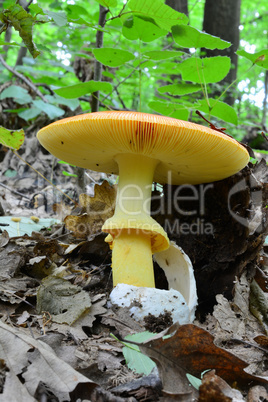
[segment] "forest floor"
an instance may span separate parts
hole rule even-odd
[[[73,205],[14,155],[6,154],[1,166],[0,207],[0,295],[0,401],[24,402],[33,401],[158,401],[268,401],[268,335],[267,292],[263,291],[263,304],[255,314],[250,304],[251,286],[245,273],[235,281],[233,300],[227,300],[222,294],[217,295],[215,308],[202,322],[196,319],[192,324],[179,326],[164,319],[154,317],[149,321],[136,322],[125,308],[113,308],[109,303],[109,295],[112,289],[111,262],[111,253],[100,229],[100,222],[94,221],[94,232],[88,234],[82,239],[73,231],[68,230],[63,221],[64,217],[71,214]],[[24,153],[23,157],[36,169],[47,176],[54,159],[40,151]],[[122,338],[149,330],[154,339],[150,341],[144,340],[140,346],[144,354],[152,357],[156,363],[143,359],[144,355],[134,350],[137,346],[123,343]],[[62,166],[57,165],[54,178],[59,188],[75,199],[75,178],[64,176]],[[262,277],[263,289],[267,289],[267,245],[262,251],[263,268]],[[91,174],[87,190],[90,195],[94,194],[94,181],[101,183],[103,176]],[[202,372],[202,381],[194,380],[190,390],[187,373],[200,378]],[[39,230],[44,223],[48,228]],[[72,168],[64,166],[72,174]],[[28,144],[28,150],[35,145]],[[55,224],[50,228],[53,219]]]

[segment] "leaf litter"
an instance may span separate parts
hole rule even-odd
[[[107,302],[112,287],[111,268],[111,253],[101,233],[101,225],[113,212],[116,190],[105,182],[95,187],[95,197],[80,196],[80,205],[65,220],[65,225],[60,224],[40,233],[34,232],[30,235],[10,237],[4,229],[0,235],[0,347],[0,351],[0,400],[25,401],[38,400],[44,396],[51,401],[79,400],[104,401],[167,401],[172,400],[199,401],[213,400],[222,401],[254,401],[267,398],[268,361],[267,356],[268,346],[265,310],[267,298],[267,251],[264,246],[258,269],[249,271],[236,279],[232,298],[226,299],[222,293],[217,294],[213,311],[201,321],[197,320],[192,324],[180,326],[176,323],[161,332],[163,326],[152,325],[155,332],[150,340],[139,344],[140,350],[154,361],[157,367],[148,375],[137,374],[137,362],[132,361],[132,370],[126,365],[122,342],[111,337],[112,332],[119,340],[146,331],[145,327],[133,320],[123,308],[110,308]],[[199,391],[189,384],[188,374],[201,378]],[[251,226],[254,233],[259,225],[260,219]],[[257,286],[252,290],[253,276]],[[262,290],[260,304],[258,287]]]

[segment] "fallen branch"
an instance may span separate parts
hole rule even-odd
[[[31,81],[31,80],[26,77],[22,74],[13,69],[13,68],[6,63],[1,54],[0,55],[0,63],[10,72],[15,76],[21,80],[29,86],[45,103],[48,103],[47,99],[45,97],[39,90]]]

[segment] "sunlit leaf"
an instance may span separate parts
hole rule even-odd
[[[24,132],[22,129],[17,131],[15,130],[9,130],[5,128],[0,126],[0,143],[9,148],[16,149],[16,150],[20,148],[24,141]]]
[[[0,21],[9,25],[11,25],[18,31],[20,36],[24,42],[26,46],[35,59],[40,53],[37,49],[33,41],[32,35],[32,31],[35,20],[31,15],[25,11],[23,7],[18,4],[13,4],[7,9],[0,13]]]
[[[117,3],[117,0],[94,0],[96,1],[101,5],[108,8],[112,7],[116,7]]]
[[[176,57],[180,57],[180,56],[185,53],[178,51],[172,51],[162,50],[158,51],[147,51],[142,54],[150,59],[158,61],[159,60],[163,60]]]
[[[163,115],[183,120],[188,120],[189,114],[189,110],[182,105],[175,103],[164,102],[158,101],[152,101],[148,103],[148,106],[153,110]]]
[[[197,107],[199,111],[204,112],[208,114],[218,118],[224,121],[237,125],[238,121],[237,114],[234,108],[229,105],[225,103],[220,101],[216,101],[212,99],[208,99],[210,106],[211,104],[211,108],[210,109],[207,102],[204,98],[198,102],[198,106]]]
[[[182,84],[176,84],[166,85],[159,88],[158,87],[158,92],[161,93],[165,93],[167,92],[172,95],[183,95],[192,93],[197,92],[201,90],[201,86],[196,84],[190,84],[184,83]]]
[[[266,69],[268,69],[268,49],[264,49],[256,53],[249,53],[244,50],[241,50],[236,52],[238,55],[243,57],[251,61],[252,63],[257,65]]]
[[[223,40],[217,37],[200,31],[188,25],[177,25],[172,27],[172,31],[173,37],[176,43],[183,47],[190,48],[196,48],[219,49],[224,49],[230,47],[231,43]]]
[[[146,17],[153,18],[158,25],[163,29],[170,30],[172,26],[179,24],[187,24],[188,20],[186,15],[177,11],[166,5],[160,0],[130,0],[128,4],[129,8],[136,14],[139,14]]]
[[[78,5],[74,4],[67,4],[69,5],[65,9],[68,15],[68,17],[70,17],[74,19],[79,19],[82,15],[84,18],[89,16],[87,9]]]
[[[3,46],[18,46],[20,47],[21,45],[15,42],[5,42],[4,40],[0,39],[0,45]]]
[[[187,81],[191,81],[197,83],[213,83],[221,81],[228,73],[231,66],[231,62],[229,57],[225,56],[215,56],[217,57],[201,58],[197,58],[193,57],[186,60],[179,64],[178,67],[182,75],[183,80]]]
[[[93,49],[93,53],[96,59],[103,64],[112,67],[117,67],[122,65],[131,60],[135,59],[135,56],[131,53],[127,51],[119,49],[111,48],[102,48],[100,49]]]
[[[122,32],[125,37],[130,40],[135,40],[139,39],[145,42],[151,42],[163,36],[167,35],[167,30],[161,29],[155,22],[152,18],[144,17],[140,16],[140,17],[134,15],[129,18],[124,22]]]
[[[45,14],[42,8],[37,3],[34,3],[30,4],[29,8],[31,12],[35,14],[39,14],[43,15]]]
[[[110,92],[112,91],[112,86],[110,83],[106,82],[101,82],[93,81],[94,80],[83,83],[60,88],[56,90],[55,89],[55,93],[64,98],[71,99],[86,95],[97,91]]]

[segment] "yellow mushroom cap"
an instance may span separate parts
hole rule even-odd
[[[235,140],[213,129],[189,122],[163,116],[129,111],[107,111],[80,115],[57,121],[41,129],[37,136],[41,144],[52,154],[65,161],[84,168],[102,172],[118,174],[118,166],[113,157],[121,153],[140,154],[160,161],[155,170],[154,181],[161,183],[184,184],[197,184],[221,180],[234,174],[243,168],[249,161],[249,155],[246,149]]]

